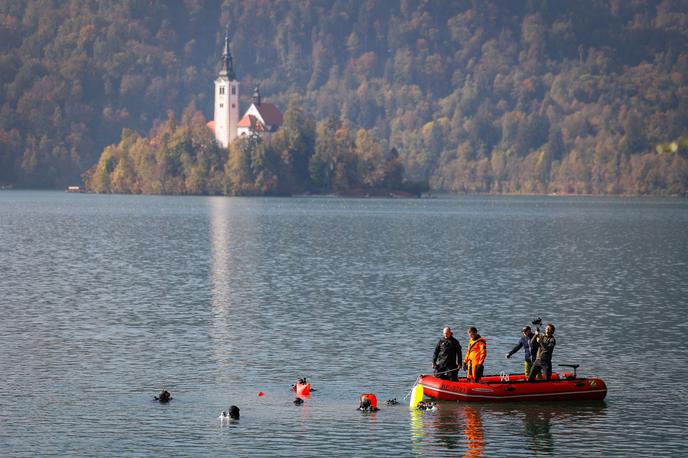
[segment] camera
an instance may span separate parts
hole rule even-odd
[[[541,317],[539,317],[532,321],[532,324],[539,327],[541,325],[542,321]]]

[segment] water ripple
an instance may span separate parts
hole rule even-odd
[[[4,192],[0,194],[0,293],[3,321],[0,331],[0,449],[1,455],[159,455],[204,456],[221,453],[242,456],[288,455],[423,456],[560,455],[626,456],[639,454],[680,455],[687,446],[684,424],[688,421],[685,354],[688,247],[688,205],[680,199],[634,199],[471,197],[452,199],[414,200],[173,198],[169,197],[73,195],[45,192]],[[606,402],[589,404],[466,405],[442,402],[435,412],[410,411],[402,404],[369,415],[355,410],[360,392],[375,392],[380,400],[404,397],[420,372],[430,371],[430,356],[444,324],[452,326],[465,349],[465,329],[474,324],[488,340],[487,372],[520,372],[522,360],[503,356],[516,342],[519,328],[537,316],[557,324],[556,361],[581,363],[580,373],[603,376],[610,389]],[[309,376],[317,389],[303,406],[294,406],[288,387],[299,376]],[[232,403],[241,406],[241,421],[222,425],[216,417]],[[165,406],[151,400],[163,386],[176,398]]]

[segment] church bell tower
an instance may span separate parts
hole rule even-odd
[[[239,86],[233,66],[233,62],[229,46],[229,31],[227,27],[224,42],[224,48],[222,56],[222,66],[214,85],[214,108],[215,136],[218,142],[222,147],[227,148],[237,136],[237,125],[239,121]]]

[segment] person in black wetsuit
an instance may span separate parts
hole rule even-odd
[[[443,330],[443,336],[437,344],[434,353],[432,366],[437,377],[453,381],[458,381],[458,371],[461,366],[462,356],[462,349],[458,341],[453,337],[451,328],[447,326]]]

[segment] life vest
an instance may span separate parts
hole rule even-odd
[[[466,354],[465,361],[467,364],[467,377],[472,380],[476,380],[477,370],[477,366],[483,365],[486,355],[486,342],[484,338],[480,337],[476,339],[472,339],[469,343],[468,349]]]
[[[483,364],[486,357],[486,340],[482,337],[470,341],[469,344],[464,361],[468,363],[470,362],[474,366]]]

